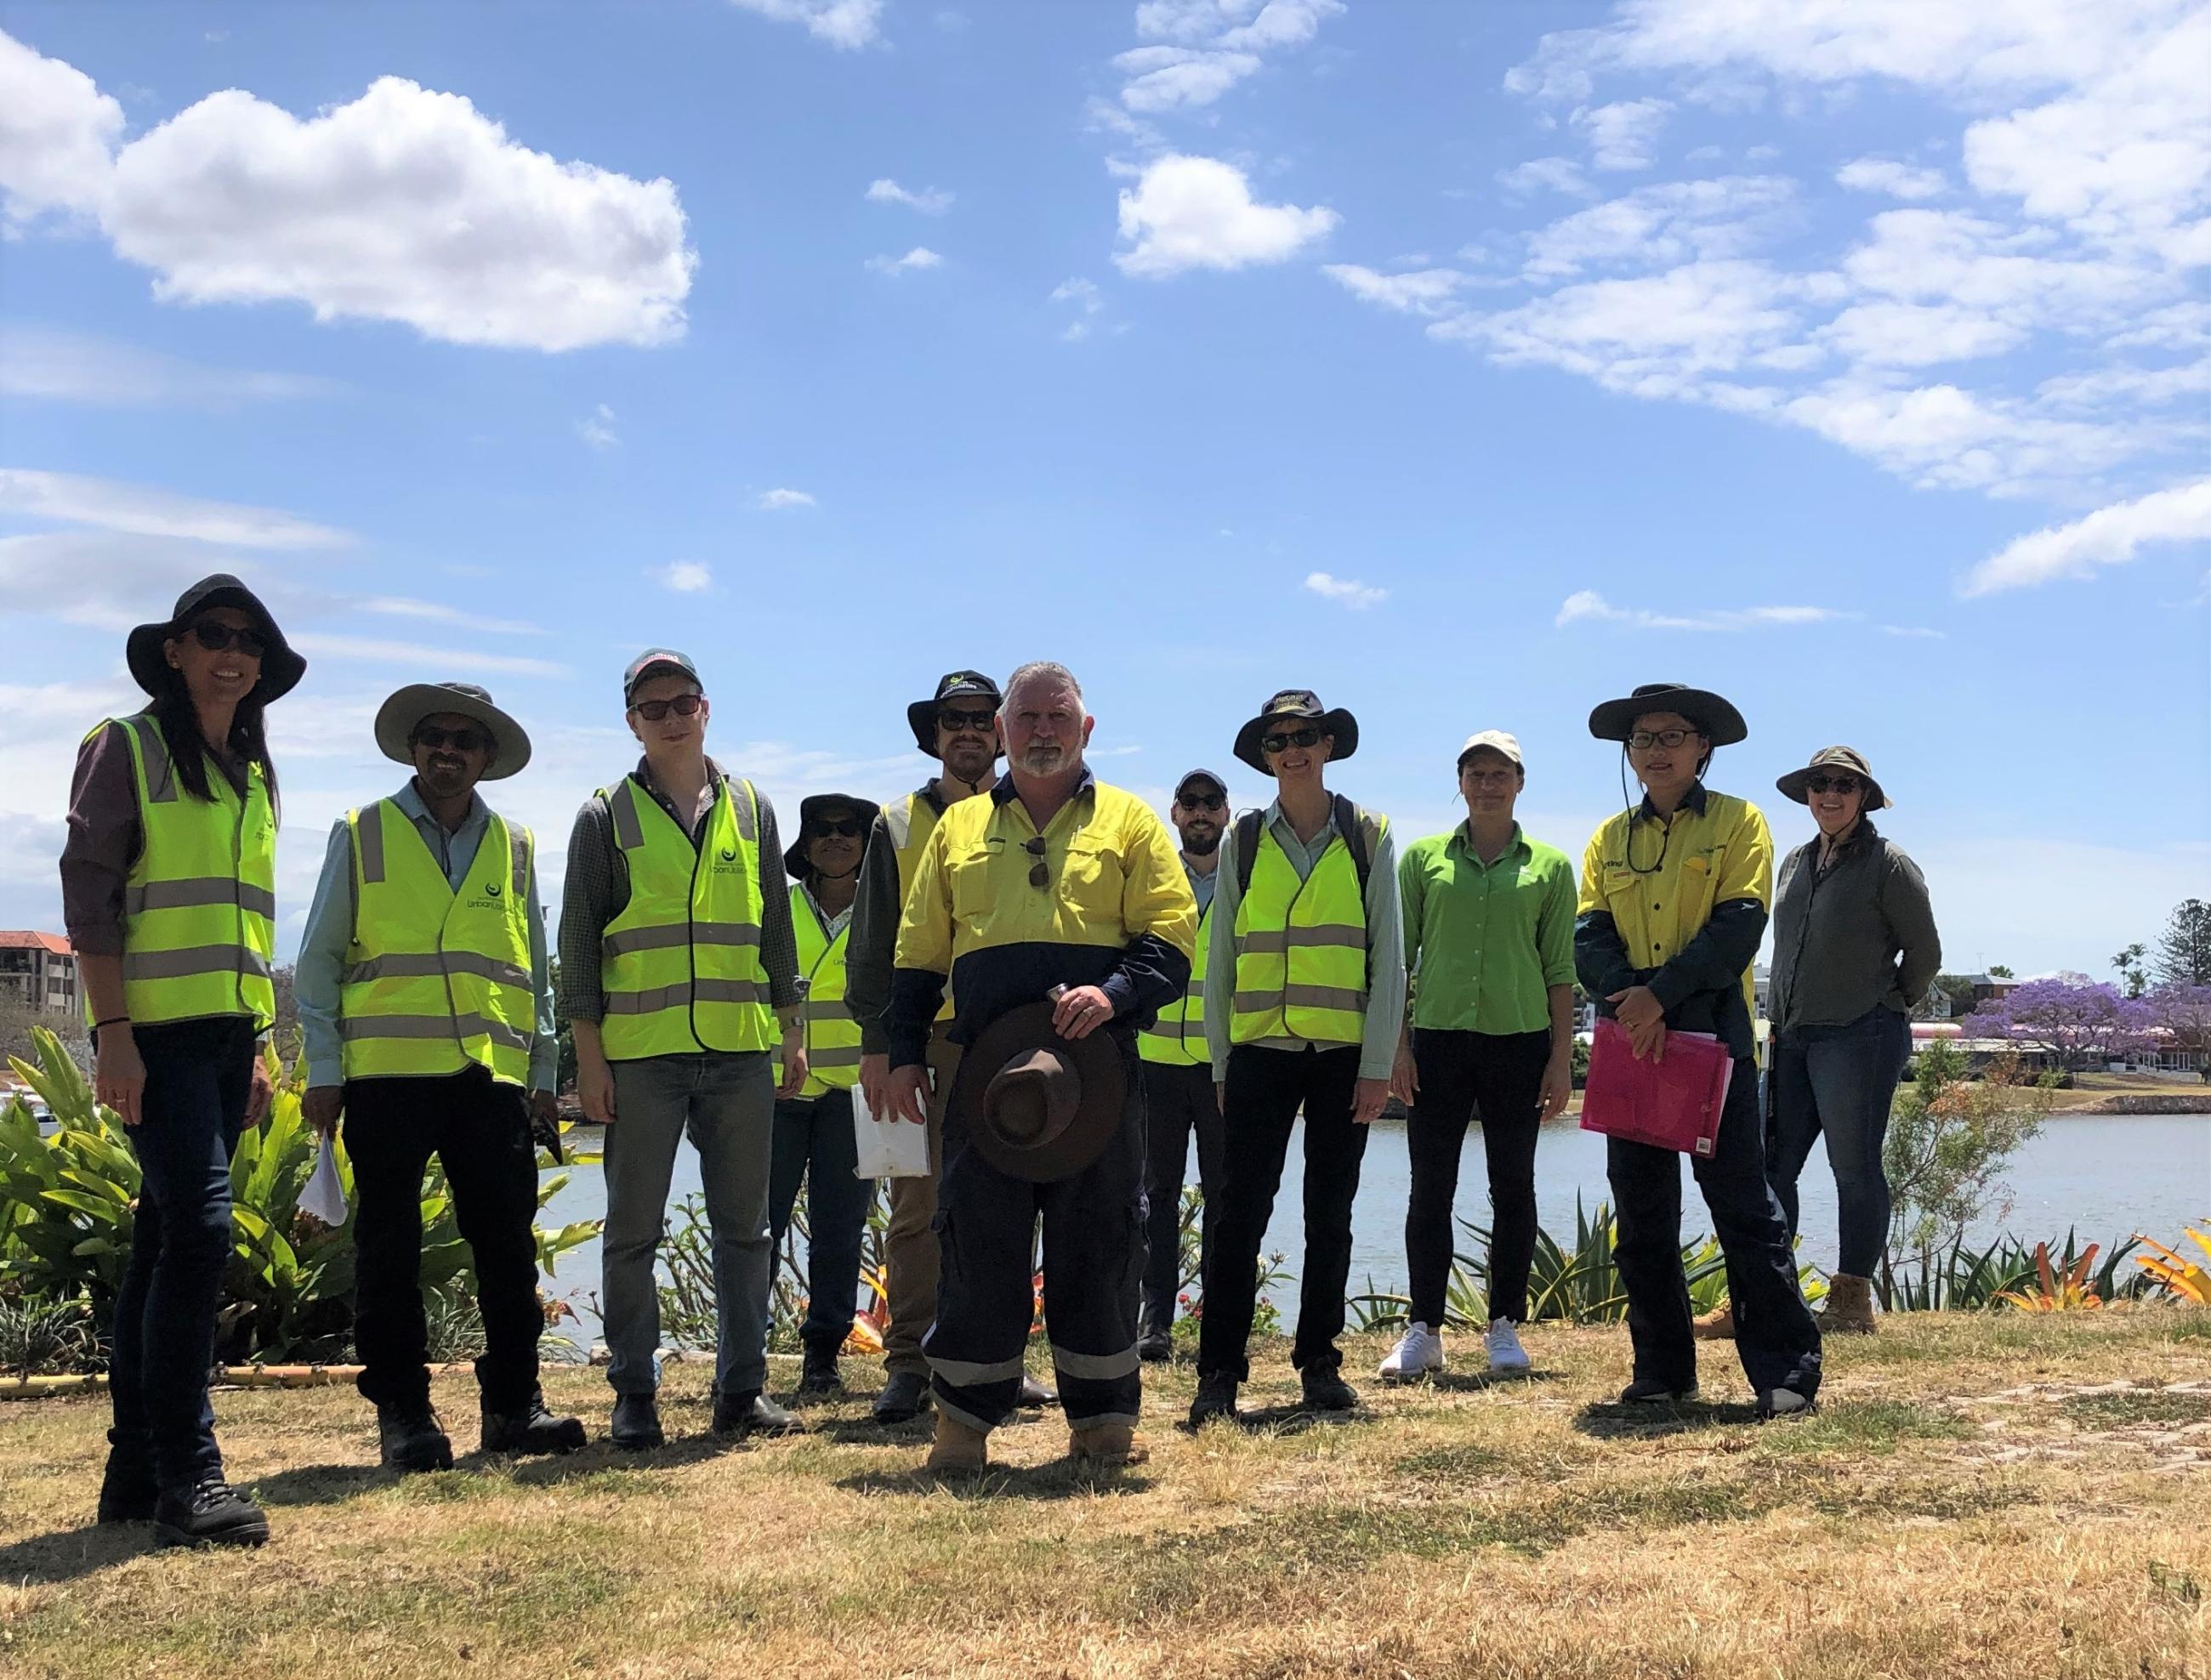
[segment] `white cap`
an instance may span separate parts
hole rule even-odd
[[[1469,754],[1478,748],[1488,748],[1500,754],[1516,765],[1524,769],[1524,762],[1520,746],[1516,737],[1506,732],[1493,729],[1478,732],[1468,738],[1458,756],[1458,763],[1462,765]]]

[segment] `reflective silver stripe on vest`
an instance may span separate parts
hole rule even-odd
[[[1139,1351],[1134,1342],[1124,1351],[1103,1356],[1078,1353],[1054,1343],[1051,1350],[1056,1372],[1063,1378],[1107,1381],[1129,1375],[1137,1371],[1140,1364]]]
[[[381,805],[378,804],[360,810],[355,827],[363,884],[382,885],[385,879],[385,854]]]
[[[1021,1357],[1001,1362],[980,1363],[930,1357],[928,1362],[932,1371],[954,1387],[976,1387],[996,1382],[1016,1380],[1022,1375],[1024,1365]]]
[[[759,823],[757,809],[758,795],[749,781],[739,780],[735,784],[736,789],[742,789],[742,798],[733,794],[736,820],[740,837],[748,843],[757,843]]]
[[[1281,992],[1239,992],[1234,994],[1231,1008],[1239,1013],[1269,1012],[1279,1006],[1363,1012],[1366,1005],[1367,993],[1354,988],[1293,984]]]
[[[633,1015],[687,1006],[693,1002],[746,1004],[766,1002],[766,986],[759,982],[710,979],[633,992],[609,990],[605,994],[605,1010],[608,1014]]]
[[[809,1000],[803,1005],[804,1018],[810,1020],[846,1020],[850,1018],[847,1006],[842,1000]]]
[[[159,726],[151,716],[142,715],[127,721],[127,725],[138,738],[149,801],[160,803],[173,802],[179,796],[171,758]]]
[[[126,890],[126,912],[132,916],[152,910],[234,904],[248,911],[273,918],[276,910],[274,892],[225,876],[152,882]]]
[[[486,1036],[502,1047],[526,1051],[531,1048],[530,1035],[476,1014],[457,1016],[378,1016],[342,1018],[340,1028],[342,1039],[346,1042],[377,1039],[447,1039]]]
[[[817,1051],[809,1048],[809,1067],[813,1070],[829,1068],[857,1067],[863,1054],[860,1046],[827,1048]]]
[[[530,837],[528,831],[522,825],[510,823],[508,826],[511,854],[510,861],[512,889],[518,896],[526,893],[529,885]]]
[[[623,850],[640,849],[645,843],[640,820],[634,801],[635,785],[633,780],[625,778],[610,796],[609,805],[617,846]]]
[[[905,849],[911,830],[913,795],[893,802],[883,813],[887,837],[894,851]]]
[[[624,953],[691,946],[758,946],[762,931],[757,925],[709,922],[694,922],[654,928],[631,928],[608,935],[603,941],[603,957],[609,961]]]
[[[444,977],[447,973],[469,974],[524,991],[531,989],[530,975],[520,968],[473,952],[451,952],[445,953],[387,953],[344,968],[342,976],[342,984],[357,984],[385,979]]]
[[[175,950],[151,952],[126,952],[122,961],[125,980],[175,979],[210,973],[242,973],[265,979],[270,977],[270,964],[253,952],[236,945],[215,945]]]

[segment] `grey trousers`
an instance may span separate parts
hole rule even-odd
[[[716,1384],[724,1394],[758,1393],[765,1387],[768,1297],[774,1256],[768,1218],[774,1083],[770,1052],[679,1055],[613,1062],[616,1118],[605,1132],[603,1171],[608,1201],[603,1242],[603,1331],[611,1357],[608,1379],[617,1393],[651,1393],[657,1386],[660,1318],[655,1266],[678,1145],[687,1133],[698,1153],[711,1231],[718,1324]]]

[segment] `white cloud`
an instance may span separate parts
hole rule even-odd
[[[1360,298],[1399,312],[1431,316],[1443,312],[1468,277],[1452,269],[1432,269],[1390,275],[1356,264],[1324,264],[1322,272]]]
[[[1923,305],[1877,301],[1854,305],[1837,317],[1816,335],[1851,360],[1874,367],[1913,367],[1999,355],[2020,345],[2030,335],[2023,323],[1954,304]]]
[[[1853,160],[1835,172],[1836,182],[1849,190],[1883,194],[1911,202],[1937,196],[1947,189],[1947,181],[1941,171],[1907,165],[1896,160],[1869,157]]]
[[[1648,269],[1695,259],[1713,259],[1744,255],[1771,238],[1794,214],[1796,184],[1784,177],[1735,176],[1658,184],[1570,214],[1529,237],[1526,271],[1531,277],[1556,278],[1573,275],[1587,267],[1630,263]]]
[[[1273,48],[1303,45],[1313,39],[1323,21],[1346,11],[1342,0],[1268,0],[1251,22],[1228,31],[1218,39],[1221,45],[1263,51]]]
[[[1885,634],[1895,638],[1911,639],[1946,639],[1946,632],[1929,627],[1884,625],[1880,627]]]
[[[1248,52],[1202,51],[1160,45],[1134,48],[1116,57],[1112,64],[1130,78],[1121,91],[1122,102],[1130,111],[1148,113],[1209,105],[1238,82],[1262,68],[1262,59]]]
[[[1857,619],[1860,614],[1829,608],[1794,605],[1759,606],[1738,609],[1714,609],[1686,614],[1615,607],[1596,590],[1579,590],[1566,599],[1554,621],[1560,628],[1581,622],[1609,622],[1641,629],[1706,632],[1737,632],[1763,628],[1781,628]]]
[[[174,538],[257,549],[327,548],[351,542],[348,534],[274,510],[198,499],[121,481],[32,469],[0,468],[0,511],[144,536]]]
[[[1565,157],[1552,156],[1530,160],[1496,173],[1496,180],[1511,193],[1527,195],[1541,190],[1575,196],[1589,196],[1594,191],[1578,164]]]
[[[843,51],[872,45],[878,39],[884,0],[730,0],[736,6],[778,21],[803,23],[810,35]]]
[[[1306,575],[1302,586],[1305,589],[1354,610],[1363,610],[1388,599],[1388,589],[1368,585],[1358,579],[1340,579],[1325,571],[1316,571]]]
[[[617,446],[621,440],[615,429],[615,416],[609,405],[603,403],[597,405],[592,415],[578,423],[576,428],[579,436],[595,450],[606,450]]]
[[[1972,570],[1960,589],[1968,597],[2044,583],[2060,578],[2091,577],[2096,568],[2132,562],[2145,545],[2211,541],[2211,479],[2204,479],[2104,508],[2069,523],[2044,529],[2017,539]]]
[[[762,511],[772,511],[793,507],[814,507],[817,505],[816,498],[809,493],[791,488],[778,487],[763,492],[757,499],[756,506]]]
[[[344,661],[357,661],[453,674],[468,672],[552,677],[569,675],[568,668],[557,662],[528,656],[488,654],[476,649],[448,649],[410,642],[379,639],[317,632],[302,632],[288,637],[295,649],[308,656]]]
[[[1120,53],[1112,62],[1125,78],[1119,97],[1127,112],[1149,114],[1205,107],[1265,66],[1265,53],[1305,45],[1315,37],[1322,22],[1346,9],[1339,0],[1142,0],[1135,11],[1138,39],[1149,44]],[[1156,144],[1156,136],[1136,124],[1130,136]]]
[[[308,376],[210,367],[104,338],[39,326],[0,324],[0,395],[116,406],[178,406],[224,410],[251,402],[294,400],[334,394],[344,389],[333,381]]]
[[[375,614],[454,625],[489,634],[536,636],[546,634],[542,626],[524,621],[484,618],[474,607],[463,607],[444,602],[428,601],[408,597],[380,596],[360,601],[360,610]]]
[[[651,575],[666,588],[679,594],[694,594],[707,592],[713,585],[711,568],[706,563],[695,561],[675,561],[653,571]]]
[[[64,62],[45,57],[0,31],[0,212],[9,223],[27,221],[43,212],[88,213],[96,211],[106,195],[112,164],[112,148],[124,126],[124,112],[118,100],[100,92],[91,78]]]
[[[955,195],[950,191],[931,187],[915,192],[900,186],[895,179],[882,177],[871,182],[864,195],[869,202],[903,204],[929,215],[942,215],[952,206]]]
[[[916,246],[899,257],[880,255],[867,259],[863,266],[871,271],[894,276],[909,270],[926,270],[940,267],[944,260],[940,254],[926,247]]]
[[[1119,233],[1128,248],[1116,253],[1113,261],[1126,275],[1161,279],[1195,268],[1228,269],[1284,261],[1333,230],[1340,218],[1331,208],[1261,204],[1253,200],[1246,176],[1232,165],[1210,158],[1171,154],[1149,163],[1135,189],[1119,192]]]
[[[1573,113],[1572,123],[1589,138],[1594,166],[1603,171],[1636,171],[1651,166],[1655,141],[1675,106],[1664,100],[1644,99],[1579,109]]]
[[[1099,287],[1087,278],[1073,276],[1055,287],[1050,296],[1051,302],[1071,305],[1081,311],[1078,317],[1067,323],[1059,335],[1062,341],[1072,342],[1082,341],[1090,335],[1094,323],[1093,319],[1105,306],[1105,299]]]

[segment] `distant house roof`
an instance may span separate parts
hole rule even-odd
[[[41,949],[52,955],[66,957],[74,953],[67,938],[57,934],[29,930],[0,930],[0,949]]]

